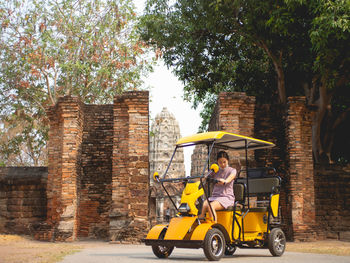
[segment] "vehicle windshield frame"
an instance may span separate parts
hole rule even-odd
[[[180,145],[176,145],[171,158],[165,171],[160,180],[160,182],[173,182],[186,180],[202,178],[205,176],[206,166],[209,171],[209,162],[210,156],[216,142],[213,140],[212,142],[192,144]],[[195,145],[206,145],[208,150],[207,153],[206,161],[203,166],[203,169],[201,174],[196,176],[183,177],[173,178],[166,178],[166,176],[170,167],[176,152],[178,148],[183,148],[193,146]]]
[[[160,179],[160,182],[173,182],[193,179],[204,178],[206,170],[209,171],[209,166],[210,156],[212,152],[213,149],[232,150],[237,151],[244,150],[248,150],[249,148],[249,144],[252,142],[248,142],[247,139],[246,139],[241,138],[243,139],[237,140],[229,141],[218,143],[215,139],[211,141],[192,143],[181,145],[176,145],[170,160],[166,169],[164,173]],[[174,157],[178,148],[183,148],[192,146],[196,146],[197,145],[206,145],[207,147],[207,154],[206,161],[203,166],[202,173],[199,175],[186,177],[170,178],[166,178],[169,169],[172,163]],[[225,145],[231,142],[237,142],[240,141],[245,142],[245,147],[243,147],[239,149]],[[252,148],[251,150],[256,150],[256,148]]]

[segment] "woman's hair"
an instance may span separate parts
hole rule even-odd
[[[218,152],[217,156],[217,160],[221,158],[224,158],[228,160],[229,162],[229,157],[227,153],[225,151],[221,151],[219,152]]]
[[[229,162],[229,157],[227,153],[228,152],[223,151],[219,151],[221,152],[218,152],[217,156],[217,160],[221,158],[226,158]],[[233,162],[235,163],[234,165],[235,169],[236,167],[237,173],[239,173],[241,169],[241,164],[239,156],[238,158],[234,160],[237,160]]]

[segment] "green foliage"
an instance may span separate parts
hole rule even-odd
[[[347,114],[349,104],[343,104],[343,112],[331,111],[329,104],[337,92],[349,89],[350,50],[348,45],[350,41],[349,26],[350,2],[346,0],[335,1],[329,0],[270,0],[264,1],[242,0],[179,0],[175,1],[159,0],[148,0],[145,13],[140,20],[140,31],[143,39],[161,50],[165,64],[174,68],[174,72],[185,85],[184,89],[185,97],[193,102],[195,108],[200,102],[205,104],[201,129],[206,129],[210,114],[213,109],[213,98],[222,91],[244,91],[251,95],[256,95],[259,102],[272,101],[285,104],[287,96],[306,95],[309,104],[318,107],[314,123],[314,138],[317,142],[313,145],[324,149],[316,149],[317,155],[323,152],[330,153],[327,145],[333,144],[326,138],[335,136],[331,129],[343,113]]]
[[[305,53],[291,49],[287,44],[294,41],[297,47],[306,45],[296,36],[299,34],[298,29],[305,21],[296,21],[282,1],[237,1],[180,0],[172,5],[167,1],[148,1],[144,16],[141,19],[141,34],[143,39],[161,49],[166,64],[174,68],[175,73],[185,84],[185,97],[193,102],[195,108],[200,102],[207,104],[205,108],[203,128],[207,125],[210,112],[211,103],[206,103],[208,94],[216,95],[223,91],[243,91],[251,95],[257,96],[259,101],[269,101],[278,99],[278,91],[274,88],[277,84],[277,79],[272,59],[278,59],[280,53],[303,57]],[[300,71],[295,71],[295,61],[288,61],[289,56],[283,56],[283,65],[288,66],[291,73],[301,75]],[[289,93],[296,93],[301,89],[294,85]],[[309,63],[303,66],[310,72],[311,65]],[[298,9],[294,12],[305,12],[305,10]],[[289,36],[293,33],[293,39]],[[299,78],[290,77],[294,80]]]
[[[240,27],[236,29],[235,13],[237,9],[229,3],[226,8],[218,10],[213,5],[212,1],[204,0],[197,1],[191,0],[178,1],[172,6],[168,5],[168,1],[148,1],[144,15],[140,22],[140,29],[142,37],[150,44],[154,45],[162,51],[163,59],[167,65],[173,67],[176,74],[185,84],[185,98],[192,101],[195,107],[201,102],[205,102],[211,94],[215,95],[222,91],[245,91],[253,95],[260,94],[262,99],[266,99],[265,93],[270,85],[274,85],[275,79],[272,66],[266,55],[251,39]],[[202,116],[209,116],[209,110]],[[236,34],[238,29],[242,33]]]
[[[312,27],[310,31],[310,36],[311,42],[316,53],[316,57],[314,61],[314,65],[315,71],[319,72],[322,80],[328,88],[334,88],[349,83],[350,67],[350,51],[349,47],[350,31],[350,2],[345,0],[333,1],[325,0],[312,1],[310,5],[313,11],[314,18],[312,22]]]
[[[138,89],[141,83],[141,76],[151,70],[151,65],[145,54],[146,47],[135,30],[136,18],[134,11],[134,6],[131,0],[96,0],[92,1],[82,0],[56,0],[52,1],[40,0],[16,0],[12,1],[0,1],[0,58],[1,62],[0,73],[0,111],[1,121],[8,127],[0,140],[3,154],[18,154],[23,150],[21,146],[25,143],[32,154],[33,163],[37,163],[36,159],[46,159],[38,157],[45,151],[48,126],[46,115],[46,107],[55,104],[59,96],[68,95],[77,95],[86,103],[110,103],[114,95],[124,91]]]

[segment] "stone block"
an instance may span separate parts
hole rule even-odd
[[[75,216],[76,212],[76,206],[74,204],[66,206],[61,215],[61,218],[65,219],[66,218],[73,218]]]
[[[339,240],[344,241],[350,241],[350,231],[343,231],[339,232]]]
[[[67,221],[60,221],[57,228],[58,230],[58,231],[66,233],[72,233],[74,229],[75,221],[76,220],[71,220]]]

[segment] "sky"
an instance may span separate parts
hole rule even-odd
[[[145,87],[150,87],[150,109],[151,121],[155,118],[157,114],[161,112],[164,106],[174,115],[179,124],[181,136],[186,136],[197,133],[201,122],[201,119],[199,115],[200,111],[200,107],[196,110],[192,109],[192,104],[183,100],[183,85],[171,71],[171,70],[166,67],[162,61],[159,61],[158,65],[154,67],[154,72],[150,73],[148,77],[143,78]],[[186,174],[189,174],[192,149],[193,148],[189,147],[184,149],[185,158]],[[133,0],[137,9],[137,14],[142,14],[144,6],[145,0]]]
[[[200,109],[195,110],[191,107],[191,103],[183,100],[183,85],[171,71],[161,62],[160,65],[156,66],[154,72],[144,79],[146,85],[150,86],[150,113],[152,120],[165,107],[174,115],[178,122],[180,127],[181,136],[185,136],[197,133],[201,122],[201,119],[199,115]]]
[[[167,108],[169,112],[173,114],[178,122],[180,127],[180,132],[181,136],[186,136],[197,133],[201,122],[201,119],[199,115],[200,109],[195,110],[191,108],[191,103],[183,100],[183,85],[171,71],[161,62],[159,65],[154,68],[154,72],[150,74],[147,78],[144,78],[145,85],[150,87],[150,111],[151,123],[155,116],[162,111],[163,107]],[[193,147],[184,148],[184,152],[186,175],[190,176],[191,159],[191,155],[193,151]]]

